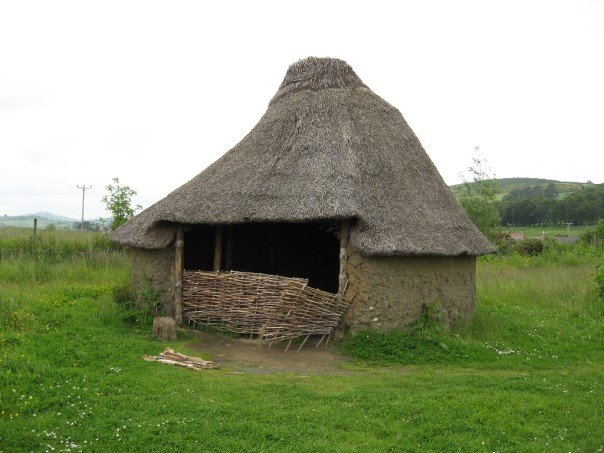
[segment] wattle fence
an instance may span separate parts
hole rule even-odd
[[[306,279],[285,277],[274,275],[234,271],[212,272],[184,270],[183,275],[183,317],[186,322],[204,325],[210,325],[223,330],[238,334],[256,336],[259,340],[269,342],[295,339],[315,335],[331,336],[351,302],[341,296],[309,287]]]

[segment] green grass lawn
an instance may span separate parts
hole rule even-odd
[[[601,451],[604,447],[603,349],[604,331],[602,300],[597,298],[594,273],[603,256],[597,254],[560,258],[490,257],[478,261],[478,308],[471,321],[445,332],[432,325],[409,334],[362,334],[343,340],[337,347],[356,359],[344,375],[240,374],[227,369],[198,372],[142,361],[141,355],[158,353],[167,345],[188,353],[192,338],[165,343],[151,339],[148,320],[134,318],[115,303],[113,291],[128,279],[129,268],[121,253],[109,250],[56,256],[13,247],[5,250],[0,263],[0,451],[364,451]]]

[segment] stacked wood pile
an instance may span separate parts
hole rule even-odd
[[[346,299],[338,295],[322,291],[308,286],[308,280],[274,275],[232,271],[220,272],[185,271],[183,273],[183,316],[188,322],[212,325],[220,329],[239,334],[250,334],[268,342],[286,340],[313,335],[331,335],[334,331],[349,303]]]
[[[166,348],[163,352],[155,356],[144,355],[143,359],[147,361],[155,361],[166,364],[180,366],[193,370],[214,369],[220,368],[220,366],[214,362],[204,360],[200,358],[191,356],[176,352],[170,348]]]

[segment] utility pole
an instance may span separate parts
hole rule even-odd
[[[81,186],[77,186],[77,188],[82,190],[82,206],[81,223],[80,230],[83,231],[84,221],[84,207],[85,195],[85,191],[92,188],[92,186],[89,186],[83,185]]]

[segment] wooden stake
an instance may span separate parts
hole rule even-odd
[[[308,339],[309,339],[310,335],[307,335],[298,349],[298,351],[300,351]]]
[[[214,252],[213,271],[221,271],[222,245],[222,225],[215,225],[215,245]]]
[[[318,348],[325,338],[326,335],[323,335],[319,341],[316,345],[315,347]]]
[[[348,259],[347,252],[347,248],[349,240],[350,228],[348,223],[342,222],[340,229],[340,252],[339,259],[340,263],[339,280],[339,287],[338,294],[343,297],[347,287],[348,278],[347,269],[347,263]]]
[[[182,225],[178,225],[176,230],[175,249],[174,276],[174,317],[178,325],[182,323],[182,296],[183,292],[182,283],[182,277],[184,265],[184,231]]]

